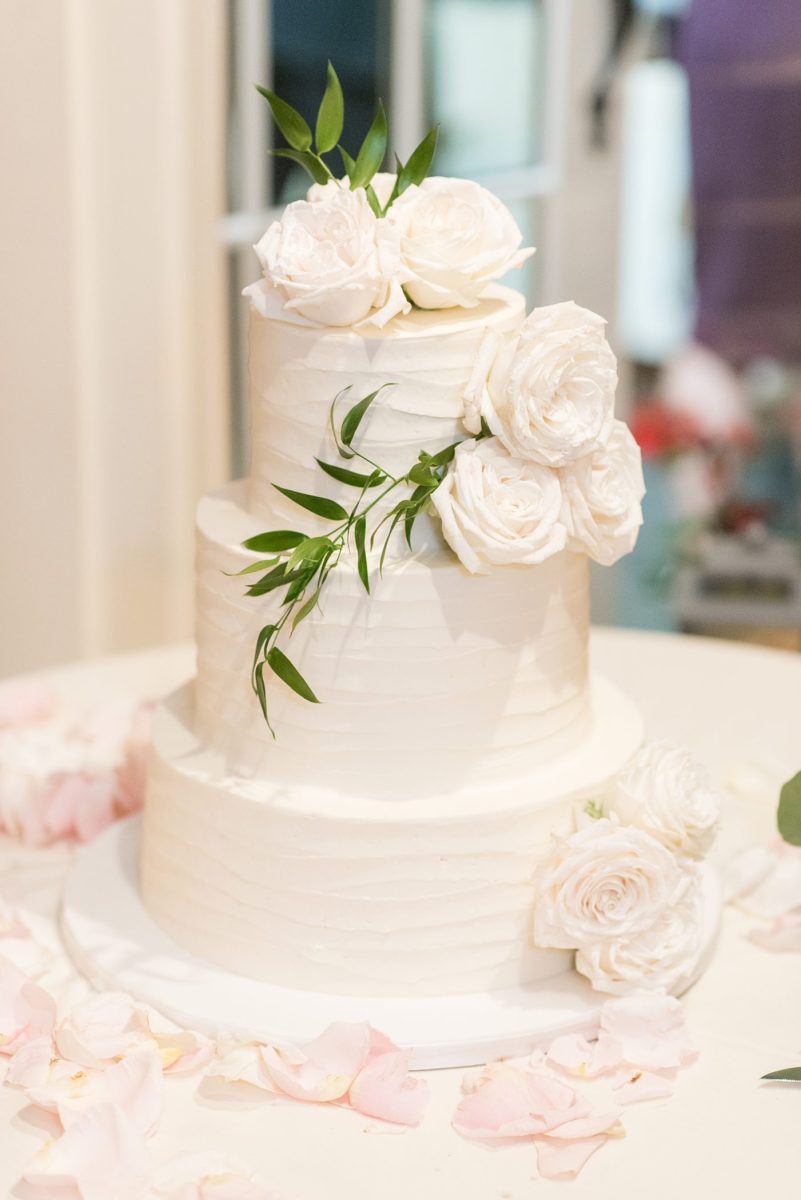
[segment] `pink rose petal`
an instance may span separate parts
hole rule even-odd
[[[302,1047],[287,1045],[281,1047],[265,1046],[262,1052],[264,1064],[270,1080],[276,1089],[299,1100],[322,1102],[338,1100],[345,1096],[368,1057],[371,1040],[370,1027],[364,1023],[334,1022],[319,1037]]]
[[[684,1011],[680,1002],[673,997],[653,992],[640,992],[632,995],[608,1001],[602,1007],[600,1021],[601,1031],[616,1040],[622,1048],[622,1058],[632,1066],[657,1070],[681,1067],[693,1061],[697,1056],[697,1051],[685,1029]]]
[[[90,841],[115,820],[115,795],[116,781],[113,773],[109,772],[95,776],[77,773],[55,780],[47,793],[45,801],[46,820],[51,840],[66,840],[74,837],[83,842]]]
[[[545,1136],[535,1138],[539,1174],[544,1178],[552,1180],[567,1180],[575,1178],[589,1159],[609,1139],[602,1134],[587,1139],[571,1141],[561,1141]]]
[[[52,996],[38,985],[33,982],[5,957],[0,956],[0,1054],[12,1055],[29,1041],[51,1033],[55,1025],[56,1005]]]
[[[453,1126],[466,1137],[485,1138],[499,1138],[529,1136],[550,1131],[569,1120],[589,1114],[589,1105],[568,1085],[545,1074],[523,1069],[501,1062],[487,1067],[478,1086],[471,1085],[471,1090],[458,1105]]]
[[[275,1091],[268,1076],[263,1057],[263,1046],[254,1042],[234,1044],[230,1046],[223,1045],[219,1047],[220,1059],[211,1062],[206,1073],[206,1077],[219,1078],[228,1083],[244,1083],[264,1090]]]
[[[352,1107],[365,1115],[394,1123],[413,1126],[421,1122],[429,1097],[428,1083],[409,1074],[408,1057],[404,1052],[396,1050],[371,1057],[359,1073],[349,1089],[348,1098]]]
[[[144,1137],[125,1113],[115,1105],[104,1103],[88,1109],[57,1139],[48,1143],[36,1156],[23,1177],[32,1188],[41,1189],[43,1200],[71,1187],[84,1200],[142,1200],[147,1193],[151,1172],[148,1149]]]
[[[618,1041],[603,1032],[597,1040],[589,1041],[581,1034],[570,1034],[557,1038],[551,1046],[547,1055],[547,1063],[572,1075],[585,1078],[593,1078],[616,1069],[622,1062],[622,1047]]]
[[[65,1021],[60,1024],[55,1036],[58,1051],[63,1058],[89,1068],[101,1068],[110,1060],[118,1058],[145,1040],[146,1035],[142,1027],[136,1003],[124,993],[109,992],[97,994],[73,1008]]]
[[[615,1097],[621,1104],[630,1104],[671,1097],[674,1089],[672,1080],[667,1074],[647,1071],[636,1071],[627,1075],[624,1079],[615,1089]]]
[[[27,1041],[10,1058],[5,1078],[6,1083],[26,1089],[43,1085],[49,1080],[51,1064],[55,1055],[53,1039],[51,1034],[45,1034]]]

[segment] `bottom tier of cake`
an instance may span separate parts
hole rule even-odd
[[[638,710],[608,682],[594,681],[592,729],[578,749],[511,784],[393,802],[350,797],[332,789],[277,787],[227,774],[221,758],[203,747],[192,732],[193,685],[174,694],[157,713],[144,820],[141,879],[144,904],[162,929],[187,950],[242,975],[301,990],[359,996],[426,996],[491,991],[547,979],[571,969],[571,954],[533,947],[530,928],[535,871],[553,836],[572,831],[576,810],[595,797],[636,751],[643,737]]]

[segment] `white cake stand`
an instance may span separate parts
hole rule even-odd
[[[79,970],[100,990],[122,990],[146,1002],[182,1026],[215,1036],[223,1032],[246,1039],[308,1041],[334,1020],[368,1021],[412,1053],[412,1065],[420,1069],[478,1065],[505,1056],[522,1055],[566,1032],[594,1032],[604,998],[573,971],[540,985],[475,994],[425,998],[357,997],[297,991],[236,975],[184,951],[154,923],[140,900],[137,875],[141,820],[135,817],[116,824],[79,852],[66,884],[62,912],[62,929],[66,945]],[[690,986],[706,967],[717,935],[720,911],[719,887],[713,870],[704,868],[705,916],[701,952],[689,971],[682,989]]]

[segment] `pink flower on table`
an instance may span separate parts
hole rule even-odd
[[[408,1055],[382,1034],[365,1023],[334,1022],[314,1041],[298,1046],[287,1044],[259,1046],[256,1042],[233,1046],[208,1073],[231,1082],[243,1082],[303,1101],[345,1104],[367,1116],[401,1125],[417,1125],[422,1118],[428,1099],[428,1083],[409,1073]]]
[[[28,1042],[52,1031],[56,1018],[56,1003],[52,996],[21,971],[5,957],[0,956],[0,1054],[11,1055]]]
[[[149,716],[148,707],[120,701],[75,719],[65,710],[52,712],[47,719],[0,726],[0,828],[33,846],[61,840],[88,841],[114,820],[141,806],[144,787],[144,764]]]
[[[77,1196],[84,1200],[141,1200],[147,1193],[152,1171],[149,1151],[143,1135],[122,1109],[112,1103],[101,1103],[87,1110],[58,1138],[46,1144],[29,1165],[23,1177],[36,1196],[48,1200],[56,1195]]]
[[[46,720],[52,715],[56,707],[56,696],[48,686],[37,680],[8,681],[0,686],[0,729],[13,728]]]
[[[469,1090],[458,1107],[453,1122],[455,1129],[465,1137],[483,1139],[531,1137],[537,1146],[540,1173],[547,1178],[573,1177],[607,1138],[619,1134],[618,1113],[593,1114],[589,1103],[567,1084],[542,1071],[530,1070],[512,1063],[500,1062],[487,1067],[477,1081],[472,1081]]]

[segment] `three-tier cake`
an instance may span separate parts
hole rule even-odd
[[[344,179],[317,183],[270,228],[256,248],[264,275],[249,291],[252,460],[249,477],[202,499],[197,519],[197,677],[158,712],[144,820],[140,883],[146,909],[182,949],[231,972],[299,993],[348,997],[439,997],[532,988],[577,968],[602,990],[684,986],[697,968],[702,906],[698,864],[715,832],[716,800],[689,755],[666,745],[645,746],[639,713],[614,687],[591,674],[588,659],[588,557],[609,565],[632,548],[641,519],[642,478],[637,447],[613,411],[616,371],[600,318],[569,302],[526,313],[523,295],[496,282],[528,254],[509,211],[477,183],[423,176],[421,155],[392,177],[368,172],[361,152]],[[307,146],[295,152],[315,173],[321,161]]]

